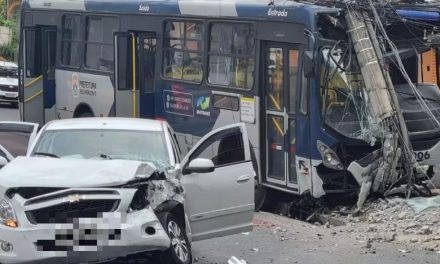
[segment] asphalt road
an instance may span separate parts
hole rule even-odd
[[[16,121],[20,120],[20,117],[19,112],[17,108],[14,108],[9,105],[5,104],[0,104],[0,121]]]
[[[312,263],[360,263],[371,264],[376,263],[393,264],[428,263],[440,263],[440,251],[417,251],[395,243],[375,243],[368,245],[363,237],[355,231],[348,234],[337,227],[315,226],[307,223],[268,213],[255,213],[254,218],[254,231],[247,234],[242,234],[192,243],[193,253],[195,259],[194,263],[203,264],[226,264],[232,256],[245,260],[249,264],[267,264],[272,263],[277,264]],[[8,107],[0,106],[0,121],[10,120],[15,121],[19,120],[19,110]],[[124,261],[123,263],[156,263],[139,258]]]

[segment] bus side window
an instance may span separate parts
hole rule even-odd
[[[119,19],[115,17],[97,16],[87,16],[86,21],[86,33],[85,52],[84,59],[86,68],[96,70],[108,72],[114,72],[114,49],[113,45],[114,41],[114,33],[118,31],[119,25]]]
[[[79,68],[81,65],[80,55],[81,51],[82,42],[80,26],[81,26],[81,15],[65,14],[62,18],[62,37],[61,41],[62,45],[61,52],[61,63],[65,66]]]
[[[25,30],[25,43],[26,49],[25,47],[26,54],[25,52],[26,60],[26,77],[37,77],[42,75],[42,59],[41,44],[40,31],[36,29]]]
[[[166,21],[164,33],[163,60],[163,64],[162,73],[164,78],[188,81],[198,83],[202,82],[203,76],[203,72],[202,68],[203,64],[203,47],[204,49],[203,36],[204,30],[203,23],[199,22],[183,21]]]
[[[228,23],[212,23],[210,26],[209,38],[210,40],[208,54],[208,63],[209,67],[208,74],[208,83],[212,85],[218,85],[233,88],[248,89],[252,89],[254,84],[255,52],[255,31],[252,25],[248,24]]]

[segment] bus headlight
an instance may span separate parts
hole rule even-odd
[[[344,168],[341,161],[335,152],[322,142],[318,140],[317,143],[317,147],[321,155],[323,161],[323,165],[329,168],[337,170],[343,170]]]
[[[15,213],[12,207],[11,203],[6,200],[2,200],[0,203],[0,221],[2,224],[12,228],[14,228],[18,227],[18,221],[17,221]]]

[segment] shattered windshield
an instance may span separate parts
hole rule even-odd
[[[79,159],[118,159],[151,162],[159,169],[166,169],[170,164],[166,142],[163,133],[158,131],[138,131],[116,130],[55,130],[44,132],[34,149],[34,155],[49,156],[53,157]]]
[[[364,82],[355,55],[350,46],[340,44],[330,47],[321,49],[321,81],[322,107],[322,113],[326,124],[346,137],[364,139],[364,127],[367,123],[367,117],[366,96],[363,91]]]

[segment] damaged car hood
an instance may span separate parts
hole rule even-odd
[[[70,188],[74,187],[78,188],[85,187],[105,187],[121,185],[140,177],[148,178],[156,169],[151,165],[146,166],[150,169],[145,169],[146,163],[136,161],[120,160],[95,160],[73,159],[63,159],[39,157],[18,157],[6,166],[0,172],[0,185],[7,188],[16,187],[61,187]],[[143,168],[142,173],[139,173],[139,168]],[[148,176],[144,171],[151,172]]]

